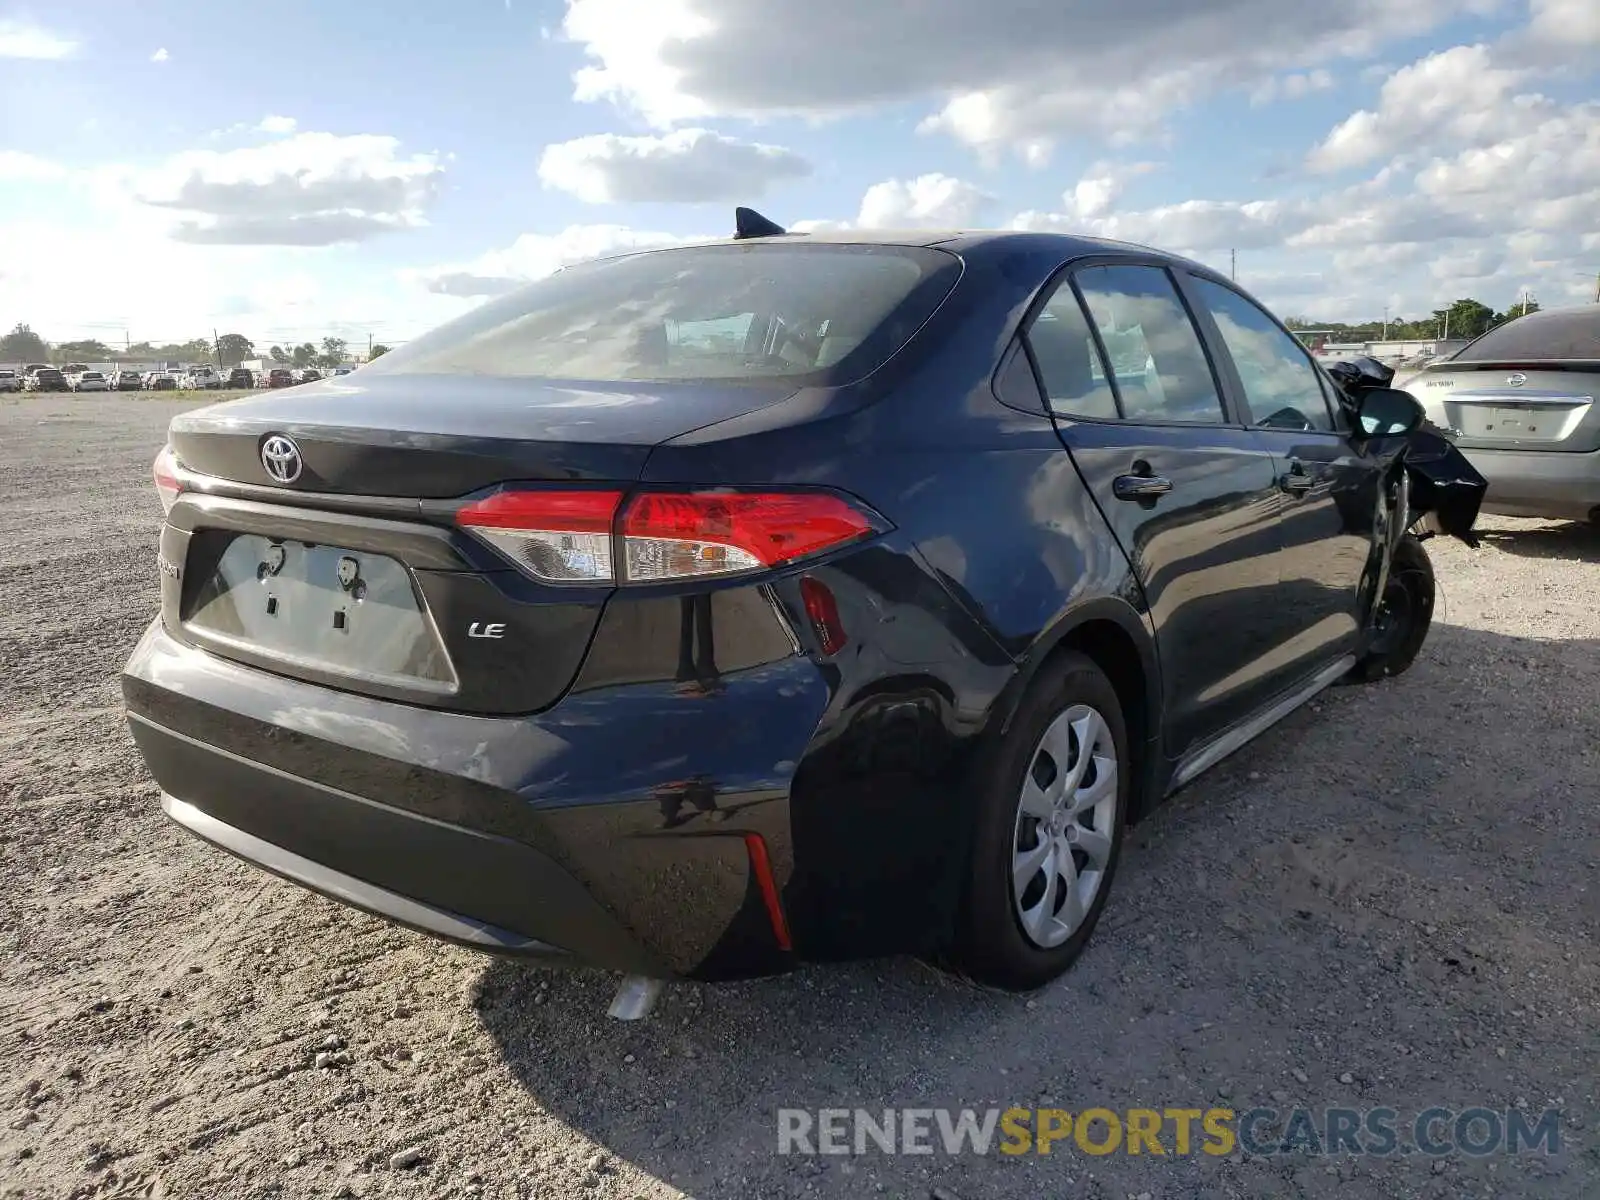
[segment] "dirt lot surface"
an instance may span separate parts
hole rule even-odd
[[[1444,595],[1433,636],[1410,674],[1382,685],[1334,689],[1210,773],[1137,830],[1098,938],[1070,976],[1029,999],[979,992],[907,960],[812,970],[746,986],[670,989],[652,1020],[627,1026],[604,1018],[612,978],[524,971],[396,930],[241,865],[167,825],[122,721],[116,672],[153,611],[158,507],[147,471],[178,402],[107,397],[0,400],[0,1120],[0,1197],[954,1197],[961,1198],[1600,1196],[1600,870],[1600,722],[1600,537],[1576,526],[1490,519],[1481,549],[1431,541]],[[1088,1156],[1067,1145],[1042,1155],[778,1157],[776,1109],[1011,1106],[1308,1107],[1564,1109],[1560,1153],[1550,1157]]]

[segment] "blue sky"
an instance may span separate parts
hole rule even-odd
[[[1586,299],[1600,265],[1600,4],[1588,0],[1351,0],[1316,11],[1271,0],[1068,0],[1047,11],[1027,0],[921,0],[915,8],[865,0],[396,0],[384,5],[287,0],[232,7],[181,0],[59,0],[20,9],[0,0],[0,325],[28,321],[51,339],[87,336],[164,340],[233,328],[264,343],[339,334],[399,341],[493,293],[590,253],[727,232],[734,203],[752,202],[780,221],[905,227],[1002,226],[1068,229],[1160,244],[1223,265],[1237,248],[1240,280],[1280,310],[1341,320],[1390,311],[1413,317],[1467,294],[1504,308],[1526,286],[1547,306]]]

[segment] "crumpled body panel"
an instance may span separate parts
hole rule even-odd
[[[1489,484],[1443,430],[1425,420],[1423,425],[1406,436],[1406,444],[1397,457],[1409,479],[1409,515],[1414,519],[1428,518],[1433,530],[1456,537],[1472,547],[1478,542],[1473,528]],[[1341,402],[1353,414],[1362,390],[1390,387],[1395,376],[1394,369],[1365,356],[1333,364],[1326,369],[1341,390]]]

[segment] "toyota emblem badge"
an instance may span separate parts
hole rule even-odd
[[[274,434],[267,437],[262,444],[260,455],[263,466],[270,478],[278,484],[292,484],[301,476],[303,465],[300,450],[291,439],[283,435]]]

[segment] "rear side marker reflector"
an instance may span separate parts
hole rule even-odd
[[[766,842],[758,833],[746,833],[744,837],[752,874],[757,884],[778,947],[784,951],[792,951],[792,941],[772,870]]]
[[[507,489],[465,506],[457,514],[458,523],[508,556],[520,568],[540,581],[649,583],[741,574],[779,567],[872,535],[878,529],[865,513],[834,495],[806,492],[644,492],[623,506],[620,491]],[[613,538],[620,542],[621,563],[613,562]]]
[[[799,586],[804,607],[821,651],[824,655],[834,655],[847,644],[847,636],[843,627],[835,596],[827,586],[812,576],[807,575],[801,578]]]

